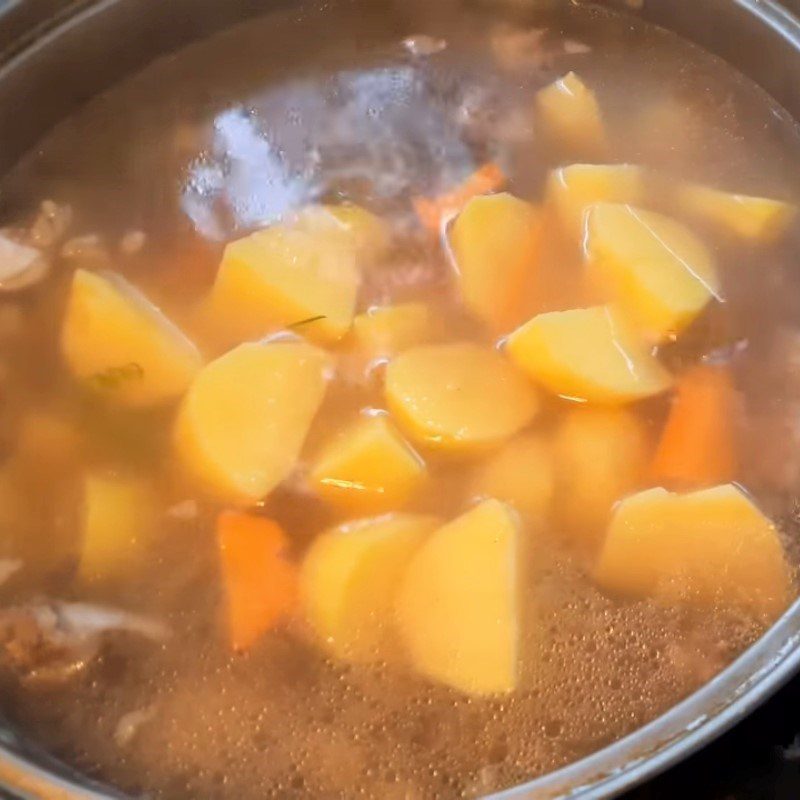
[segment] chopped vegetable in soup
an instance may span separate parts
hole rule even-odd
[[[365,797],[477,797],[573,762],[648,722],[711,678],[761,635],[796,596],[800,545],[795,496],[800,479],[800,300],[796,131],[759,91],[724,65],[656,29],[565,3],[561,11],[510,11],[502,24],[479,3],[438,15],[421,4],[335,4],[309,18],[275,12],[155,64],[65,121],[6,179],[0,237],[0,367],[3,456],[0,475],[0,711],[54,754],[131,794],[159,798]]]

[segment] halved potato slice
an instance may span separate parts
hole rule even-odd
[[[689,213],[708,221],[746,240],[765,243],[773,242],[783,234],[796,216],[797,210],[795,206],[782,201],[761,197],[727,192],[688,182],[678,189],[678,201]]]
[[[524,377],[495,350],[470,343],[423,346],[406,351],[391,362],[387,368],[385,389],[388,407],[402,429],[416,442],[438,449],[454,451],[480,451],[499,444],[527,425],[537,411],[538,405],[535,391]]]
[[[339,205],[329,205],[311,206],[301,210],[296,217],[298,226],[313,233],[335,236],[345,246],[353,247],[360,262],[366,265],[370,261],[382,257],[391,245],[391,231],[388,225],[379,217],[360,206],[350,203],[344,203]]]
[[[656,488],[629,497],[620,504],[611,522],[595,573],[598,583],[608,591],[632,597],[659,597],[669,602],[738,607],[757,615],[773,618],[787,606],[791,590],[790,573],[777,529],[735,485],[727,484],[683,495]]]
[[[648,462],[648,444],[643,422],[634,412],[625,408],[598,408],[576,407],[563,416],[556,431],[554,445],[557,483],[559,518],[573,540],[593,550],[601,542],[615,503],[642,484],[645,478]]]
[[[319,454],[312,465],[309,477],[312,485],[319,495],[334,504],[356,513],[372,513],[401,509],[424,479],[426,466],[422,460],[403,439],[385,414],[365,416],[335,436]]]
[[[353,318],[360,279],[355,241],[310,224],[304,227],[298,224],[278,224],[227,245],[209,300],[209,314],[221,336],[232,342],[260,338],[273,331],[302,323],[302,335],[323,344],[337,341],[349,330]]]
[[[458,216],[452,228],[450,241],[458,272],[458,281],[462,297],[467,308],[494,331],[505,333],[524,318],[526,302],[530,304],[530,297],[539,268],[541,229],[540,213],[536,207],[507,193],[474,197]]]
[[[608,305],[589,308],[547,313],[536,316],[509,337],[506,347],[509,358],[534,379],[554,393],[567,399],[604,404],[623,404],[654,395],[666,390],[671,385],[671,377],[626,323]]]
[[[426,303],[411,302],[394,305],[374,307],[356,316],[353,323],[353,336],[357,350],[369,359],[393,356],[414,346],[427,343],[434,335],[436,327],[430,307]]]
[[[203,363],[197,348],[164,314],[136,289],[121,277],[110,273],[102,275],[78,269],[74,274],[61,335],[61,348],[71,372],[89,388],[115,402],[132,407],[152,406],[177,398],[184,392]]]
[[[413,557],[401,582],[396,607],[399,628],[413,665],[424,675],[465,693],[478,695],[508,693],[516,688],[518,677],[519,618],[517,579],[518,524],[513,511],[499,501],[487,500],[429,536]]]
[[[123,579],[142,567],[157,530],[155,491],[152,486],[142,478],[92,472],[85,476],[84,485],[83,528],[78,573],[81,580],[87,582],[105,582]]]
[[[411,558],[428,535],[440,524],[435,517],[416,515],[393,514],[382,517],[349,522],[328,530],[315,539],[302,564],[300,576],[301,601],[306,618],[320,641],[328,651],[338,658],[355,662],[371,662],[394,659],[397,649],[397,634],[394,613],[395,594],[400,580]]]
[[[551,211],[560,222],[563,229],[578,244],[583,238],[586,214],[590,206],[602,202],[639,204],[644,196],[644,171],[638,166],[626,164],[603,165],[599,164],[574,164],[553,170],[548,179],[546,191],[546,202]]]
[[[569,72],[537,93],[536,104],[539,119],[548,142],[562,151],[592,158],[600,156],[607,150],[606,132],[595,93],[573,72]]]
[[[590,279],[606,298],[614,302],[649,336],[656,340],[673,337],[689,325],[713,298],[720,295],[720,283],[712,256],[707,247],[685,226],[663,215],[643,210],[630,205],[601,203],[591,207],[588,213],[585,243],[585,251]]]
[[[176,447],[185,469],[214,494],[230,501],[247,504],[263,499],[293,468],[312,421],[325,395],[329,358],[315,346],[298,342],[264,342],[243,344],[206,366],[197,376],[182,403],[175,428]]]

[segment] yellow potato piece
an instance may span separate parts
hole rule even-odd
[[[457,267],[459,288],[466,307],[495,331],[506,332],[524,317],[525,303],[529,298],[532,282],[538,270],[540,254],[541,224],[539,212],[534,206],[507,193],[474,197],[469,201],[454,223],[450,236],[450,242]]]
[[[220,333],[232,341],[259,338],[278,329],[303,323],[297,330],[304,336],[321,343],[338,341],[351,327],[360,279],[355,244],[342,237],[331,235],[314,227],[308,229],[298,225],[278,224],[231,243],[226,248],[209,301],[209,312]]]
[[[593,206],[588,212],[585,247],[590,280],[608,300],[612,301],[650,337],[659,340],[674,336],[688,326],[701,312],[712,298],[719,296],[720,285],[713,259],[705,245],[685,226],[663,215],[642,210],[630,205],[604,203]]]
[[[366,262],[382,257],[391,246],[391,229],[382,219],[358,205],[346,203],[338,205],[313,206],[300,212],[298,219],[299,225],[308,230],[331,234],[338,237],[343,244],[353,246],[360,260]]]
[[[546,202],[551,211],[556,216],[565,232],[579,243],[583,238],[586,214],[590,206],[600,202],[637,204],[642,200],[644,193],[644,180],[642,168],[626,164],[608,165],[574,164],[553,170],[548,179],[546,191]]]
[[[403,439],[385,415],[364,416],[338,435],[321,452],[312,465],[309,476],[311,484],[321,497],[347,510],[362,513],[375,513],[402,508],[425,477],[425,464]]]
[[[544,519],[549,513],[554,491],[554,479],[552,457],[550,450],[538,435],[527,435],[512,439],[478,468],[472,484],[472,495],[479,497],[492,497],[510,505],[530,519],[538,521]]]
[[[311,423],[325,395],[329,359],[322,351],[308,344],[296,342],[244,343],[206,366],[198,375],[184,398],[176,423],[175,436],[177,451],[185,469],[217,496],[233,502],[252,503],[262,499],[292,471]]]
[[[150,484],[139,478],[124,477],[100,473],[88,473],[84,481],[83,539],[81,544],[78,574],[81,580],[88,582],[101,582],[123,579],[145,564],[149,546],[152,542],[157,529],[154,492]]]
[[[396,610],[399,629],[412,663],[421,674],[467,694],[482,695],[512,692],[517,686],[519,626],[517,562],[518,524],[512,510],[498,500],[487,500],[438,530],[427,538],[412,559],[402,580],[397,597]]]
[[[506,350],[510,358],[533,378],[554,393],[567,399],[614,405],[627,403],[657,394],[667,389],[671,382],[670,376],[624,321],[608,305],[589,308],[547,313],[536,316],[509,337]]]
[[[559,516],[567,531],[574,540],[593,549],[601,541],[614,504],[642,484],[648,463],[648,443],[643,424],[637,415],[626,409],[579,408],[567,412],[556,431],[554,445]]]
[[[772,243],[783,234],[795,218],[797,209],[793,205],[777,200],[722,191],[697,184],[688,183],[678,188],[678,201],[689,213],[714,224],[744,239],[754,242]]]
[[[395,659],[398,644],[394,612],[394,601],[399,582],[411,558],[424,540],[441,523],[434,517],[398,514],[343,524],[320,535],[312,544],[301,566],[299,583],[301,603],[305,617],[321,644],[336,657],[347,661],[365,663]]]
[[[406,351],[390,363],[386,373],[385,390],[388,407],[401,428],[416,442],[439,449],[457,451],[479,451],[499,444],[527,425],[537,411],[538,404],[535,392],[525,377],[521,375],[495,350],[469,343],[422,346]]]
[[[109,273],[101,275],[78,269],[74,274],[61,335],[61,348],[68,365],[74,376],[93,390],[124,406],[141,407],[156,405],[181,396],[201,366],[200,354],[192,342],[137,290],[119,276]]]
[[[423,303],[412,302],[388,306],[374,307],[354,318],[353,325],[353,335],[356,347],[370,359],[393,356],[411,347],[428,342],[435,334],[436,327],[430,307]]]
[[[596,157],[602,155],[607,149],[606,133],[596,96],[574,72],[570,72],[537,93],[536,102],[538,117],[547,140],[560,150],[588,157]]]
[[[660,579],[682,569],[681,559],[692,560],[691,550],[686,552],[686,541],[675,539],[670,515],[675,507],[675,495],[660,487],[640,492],[622,500],[617,507],[607,531],[595,570],[595,580],[607,591],[631,597],[645,597],[657,594]]]
[[[623,500],[614,514],[596,569],[596,579],[607,591],[635,598],[658,597],[668,602],[704,605],[727,605],[772,618],[786,608],[791,592],[791,579],[781,542],[775,527],[736,486],[729,484],[684,495],[670,493],[658,487]]]

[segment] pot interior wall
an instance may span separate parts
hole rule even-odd
[[[160,55],[252,16],[291,4],[292,0],[171,0],[167,3],[150,3],[138,0],[84,0],[67,5],[57,0],[19,0],[11,3],[0,18],[0,46],[5,47],[5,66],[0,73],[0,120],[0,172],[4,172],[52,126],[86,100]],[[684,0],[645,0],[640,12],[645,18],[671,29],[728,60],[760,84],[795,117],[800,116],[800,81],[793,79],[800,71],[800,50],[792,39],[792,19],[767,21],[765,13],[773,11],[770,0],[705,0],[691,3]],[[297,1],[298,14],[313,14],[319,1]],[[495,3],[500,11],[505,0],[481,0]],[[395,0],[386,0],[386,7],[396,5]]]

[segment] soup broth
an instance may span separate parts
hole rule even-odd
[[[577,760],[653,719],[714,676],[763,633],[794,597],[800,337],[795,174],[800,143],[794,121],[733,69],[675,37],[631,18],[573,4],[529,11],[518,4],[343,3],[276,12],[160,60],[63,121],[5,180],[0,193],[0,339],[3,461],[0,470],[0,675],[3,711],[14,727],[81,771],[130,793],[166,798],[345,797],[472,797],[497,791]]]

